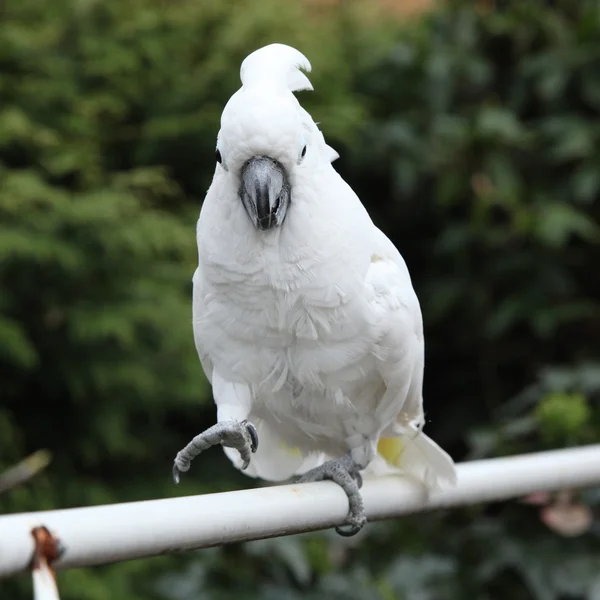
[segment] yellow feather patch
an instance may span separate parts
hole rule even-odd
[[[293,447],[282,441],[281,444],[282,449],[283,449],[289,454],[295,456],[301,456],[301,452],[298,448],[294,447]]]
[[[380,438],[378,445],[378,453],[389,463],[395,466],[399,466],[401,461],[402,455],[404,451],[404,444],[398,436],[393,438]]]

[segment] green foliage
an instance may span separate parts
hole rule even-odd
[[[590,408],[586,399],[582,394],[568,394],[555,392],[545,397],[536,408],[536,413],[542,437],[551,444],[559,446],[572,441],[576,442],[590,421]]]
[[[551,8],[540,2],[513,2],[503,11],[479,12],[468,2],[457,1],[404,30],[386,56],[366,65],[357,75],[355,87],[368,102],[369,117],[361,129],[360,143],[349,146],[342,157],[351,156],[341,167],[382,228],[390,235],[406,258],[423,307],[427,344],[425,395],[429,431],[458,457],[466,445],[468,457],[475,458],[599,442],[600,404],[597,334],[600,323],[600,284],[595,274],[600,255],[600,179],[596,174],[600,165],[599,98],[590,92],[598,78],[600,59],[595,38],[600,32],[600,15],[597,2],[560,3]],[[448,519],[437,535],[426,538],[428,549],[422,555],[456,560],[457,568],[447,587],[449,597],[594,598],[597,593],[598,525],[572,545],[528,521],[539,519],[532,508],[505,506],[486,509],[488,518],[472,512],[473,521],[464,530]],[[459,536],[464,543],[455,553],[439,549],[442,538]],[[488,543],[473,555],[468,551],[485,528]]]
[[[529,0],[499,12],[479,13],[466,2],[453,2],[448,8],[405,30],[395,47],[383,59],[366,66],[355,84],[369,101],[371,118],[363,125],[363,143],[352,147],[352,164],[345,171],[359,170],[354,182],[361,198],[377,198],[371,205],[375,219],[397,243],[406,258],[423,305],[428,343],[428,369],[437,374],[426,381],[429,412],[433,395],[446,405],[451,400],[456,417],[449,417],[460,436],[465,420],[480,419],[536,378],[543,365],[578,364],[598,356],[593,331],[598,328],[600,287],[593,274],[600,258],[598,228],[600,179],[595,174],[599,164],[600,132],[597,119],[600,103],[589,90],[598,78],[600,60],[592,33],[600,29],[597,2],[565,3],[554,9]],[[442,435],[452,437],[446,425]]]
[[[314,92],[301,99],[342,157],[336,165],[405,256],[423,307],[427,339],[426,402],[429,432],[459,459],[597,442],[600,429],[599,281],[600,101],[600,14],[595,0],[557,2],[554,8],[533,0],[513,3],[506,10],[484,13],[459,0],[409,26],[378,19],[370,3],[343,3],[336,11],[317,4],[237,1],[7,0],[0,11],[0,469],[43,447],[52,451],[54,461],[37,479],[0,497],[1,512],[125,501],[253,486],[215,449],[177,489],[169,481],[170,460],[190,437],[213,422],[214,413],[192,341],[190,296],[195,257],[194,222],[213,169],[215,140],[221,108],[238,85],[239,62],[252,50],[274,40],[296,45],[312,59]],[[580,538],[564,539],[548,530],[533,507],[510,502],[371,525],[358,539],[344,540],[329,532],[61,573],[61,598],[173,600],[247,598],[499,599],[536,600],[598,597],[598,524]],[[1,597],[32,597],[25,578],[0,585]],[[597,492],[582,496],[595,507]]]
[[[541,371],[537,380],[493,412],[493,421],[469,431],[469,438],[472,457],[480,457],[492,454],[508,454],[520,451],[532,451],[574,445],[597,443],[600,423],[600,365],[596,363],[585,363],[578,366],[548,367]]]
[[[218,120],[225,101],[239,85],[239,63],[254,48],[280,38],[311,52],[315,71],[313,82],[325,92],[307,101],[316,118],[326,121],[333,136],[350,136],[365,109],[347,93],[352,72],[338,39],[344,23],[313,18],[305,7],[291,3],[283,8],[276,2],[163,2],[159,0],[93,2],[12,0],[3,4],[0,38],[0,469],[7,468],[37,448],[50,448],[54,460],[42,476],[0,498],[1,512],[108,503],[238,487],[252,482],[236,473],[220,452],[176,489],[168,477],[175,452],[215,417],[193,343],[191,327],[191,279],[196,258],[194,227],[201,201],[212,175]],[[146,598],[152,587],[148,573],[159,573],[167,561],[128,564],[97,571],[70,572],[61,577],[62,598]],[[17,598],[12,582],[7,592]]]

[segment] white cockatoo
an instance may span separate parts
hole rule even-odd
[[[343,488],[349,499],[348,529],[337,529],[344,535],[354,534],[367,522],[359,489],[365,469],[396,470],[418,477],[428,488],[456,481],[453,459],[421,431],[424,419],[422,396],[424,345],[421,311],[405,262],[390,240],[375,226],[355,193],[330,164],[338,157],[292,92],[313,89],[304,72],[311,69],[308,59],[293,47],[273,43],[250,54],[241,64],[241,86],[224,107],[216,149],[216,169],[196,226],[199,262],[193,278],[193,327],[196,346],[217,405],[217,424],[194,438],[176,457],[173,472],[176,482],[195,456],[212,445],[221,444],[236,467],[264,480],[279,481],[302,474],[300,481],[333,480]]]

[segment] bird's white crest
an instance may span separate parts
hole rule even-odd
[[[291,91],[312,90],[313,88],[308,78],[300,69],[311,72],[311,65],[308,59],[300,52],[294,48],[283,44],[275,43],[259,49],[248,55],[241,65],[240,77],[244,87],[263,86],[270,86]]]

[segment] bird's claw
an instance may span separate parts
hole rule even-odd
[[[251,452],[254,453],[257,451],[259,442],[258,434],[255,426],[251,423],[245,420],[241,424],[245,425],[247,430],[250,437],[251,445]]]
[[[355,535],[363,528],[367,521],[365,514],[359,515],[354,515],[350,514],[345,525],[336,527],[335,530],[340,536],[345,537],[351,537]],[[344,529],[345,526],[348,529]]]
[[[246,420],[243,420],[240,425],[244,427],[243,434],[244,441],[243,446],[239,447],[237,444],[237,439],[230,447],[234,447],[238,450],[243,461],[242,470],[245,470],[249,465],[251,456],[249,455],[256,452],[258,448],[258,436],[257,431],[254,425]],[[226,440],[222,440],[221,444],[225,446],[230,446],[226,442]]]
[[[340,459],[328,461],[304,474],[297,482],[304,483],[319,481],[327,479],[333,481],[341,487],[348,497],[349,507],[348,518],[344,527],[335,527],[336,532],[343,537],[350,537],[358,533],[366,525],[367,520],[361,495],[359,490],[363,482],[359,469],[349,454]]]
[[[251,454],[257,451],[259,441],[257,431],[253,424],[245,420],[241,422],[235,421],[224,421],[218,423],[197,436],[183,449],[176,456],[172,470],[173,482],[179,483],[182,473],[189,470],[191,462],[198,454],[210,447],[218,444],[237,449],[243,461],[242,470],[249,466]]]
[[[175,463],[172,468],[172,475],[173,481],[175,484],[179,484],[182,472],[177,466]]]

